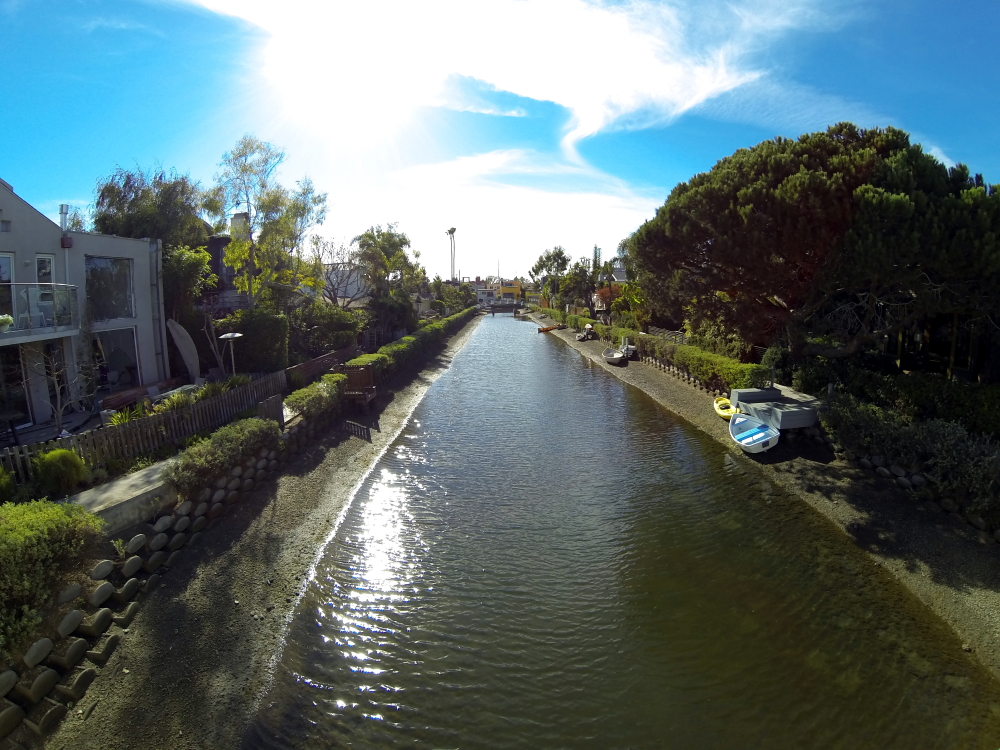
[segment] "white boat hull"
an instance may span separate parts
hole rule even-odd
[[[778,430],[755,418],[745,414],[734,414],[731,418],[729,425],[729,431],[732,438],[742,450],[748,453],[758,453],[766,451],[775,445],[778,441],[780,434]]]
[[[603,353],[603,357],[608,364],[619,365],[624,361],[625,355],[620,350],[608,348]]]

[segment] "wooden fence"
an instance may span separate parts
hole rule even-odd
[[[683,331],[672,331],[651,326],[649,330],[650,334],[654,335],[667,341],[670,343],[683,345],[687,343],[688,337]]]
[[[316,379],[317,375],[328,372],[333,366],[347,361],[357,356],[358,350],[356,345],[353,344],[347,347],[333,351],[312,360],[290,367],[285,370],[288,382],[295,387],[303,387]]]
[[[111,425],[84,433],[33,445],[9,447],[0,452],[0,464],[22,484],[34,479],[32,459],[42,453],[58,448],[74,450],[90,468],[103,466],[112,460],[128,459],[138,455],[154,453],[163,446],[177,444],[185,438],[207,429],[214,429],[231,421],[234,416],[284,392],[287,386],[286,372],[281,370],[215,397],[197,403],[190,407],[169,411],[117,425]]]
[[[268,419],[277,422],[280,429],[284,430],[285,423],[284,418],[283,396],[280,392],[262,401],[258,405],[258,416],[262,419]]]

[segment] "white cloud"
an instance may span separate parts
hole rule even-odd
[[[560,243],[580,255],[596,242],[608,249],[650,215],[665,197],[637,194],[617,180],[590,169],[575,151],[579,139],[612,129],[659,125],[762,78],[752,63],[753,54],[793,28],[820,27],[826,22],[816,0],[662,3],[641,0],[613,3],[561,0],[430,0],[423,2],[319,2],[283,0],[279,8],[266,0],[187,0],[212,11],[241,19],[267,32],[253,56],[243,91],[229,93],[249,103],[240,127],[288,148],[287,175],[309,174],[321,189],[329,191],[333,235],[351,235],[374,223],[398,220],[418,248],[425,245],[428,270],[446,275],[447,252],[443,229],[459,226],[460,247],[514,260],[510,272],[522,273],[545,247]],[[561,139],[562,162],[530,152],[496,152],[458,161],[421,115],[428,106],[519,117],[524,108],[499,104],[461,84],[472,79],[485,89],[558,105],[568,113]]]
[[[956,166],[956,162],[952,159],[938,146],[924,143],[923,145],[925,152],[934,157],[948,168]]]

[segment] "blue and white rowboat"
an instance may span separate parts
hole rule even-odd
[[[730,435],[743,451],[750,453],[757,453],[765,451],[772,447],[778,442],[779,434],[778,430],[755,418],[746,414],[734,414],[729,423]]]

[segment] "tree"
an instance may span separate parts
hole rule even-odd
[[[192,248],[185,245],[166,247],[163,256],[163,293],[170,317],[175,320],[180,320],[181,316],[192,311],[195,303],[199,300],[204,292],[214,287],[219,280],[211,270],[211,256],[204,247]]]
[[[295,291],[307,275],[308,286],[318,286],[318,282],[305,271],[315,268],[302,263],[302,246],[308,230],[324,221],[326,212],[326,194],[318,194],[308,177],[298,182],[296,191],[288,191],[277,182],[276,173],[286,154],[271,144],[246,134],[233,150],[224,154],[215,187],[205,202],[206,208],[221,219],[231,214],[242,217],[233,222],[232,238],[225,251],[225,263],[236,270],[235,286],[249,296],[251,309],[267,288],[283,288],[287,291]],[[291,272],[283,278],[279,277],[282,271]]]
[[[212,227],[203,220],[203,193],[198,183],[174,170],[167,172],[160,167],[144,171],[138,167],[131,171],[118,166],[112,174],[97,183],[93,216],[94,231],[123,237],[161,239],[165,246],[205,246]]]
[[[538,259],[529,272],[532,282],[538,285],[543,295],[551,299],[558,293],[560,278],[565,272],[570,262],[569,256],[560,245],[550,250],[546,250]]]
[[[924,316],[949,309],[972,293],[980,307],[992,298],[982,280],[996,280],[1000,266],[998,192],[971,181],[964,166],[949,170],[909,141],[909,135],[895,128],[863,130],[843,122],[823,132],[804,135],[797,140],[777,138],[727,156],[711,170],[677,186],[655,217],[622,243],[653,308],[664,314],[681,308],[696,327],[702,320],[718,323],[749,341],[769,343],[784,333],[796,358],[806,355],[847,356]]]
[[[311,239],[313,254],[320,264],[323,282],[322,295],[330,304],[337,305],[346,310],[368,296],[370,292],[366,274],[366,269],[361,260],[359,248],[355,244],[347,245],[313,235]]]
[[[385,297],[394,289],[410,292],[407,286],[419,285],[421,272],[409,258],[406,252],[411,242],[405,233],[398,232],[394,223],[389,223],[385,229],[380,225],[374,226],[354,238],[351,243],[358,247],[358,257],[365,274],[365,279],[373,297]]]
[[[47,380],[51,397],[50,403],[57,432],[63,432],[63,420],[67,407],[79,404],[81,400],[93,395],[96,390],[96,381],[89,353],[81,347],[78,351],[79,361],[75,363],[67,361],[61,340],[41,343],[37,351],[37,358],[31,362],[30,368]]]

